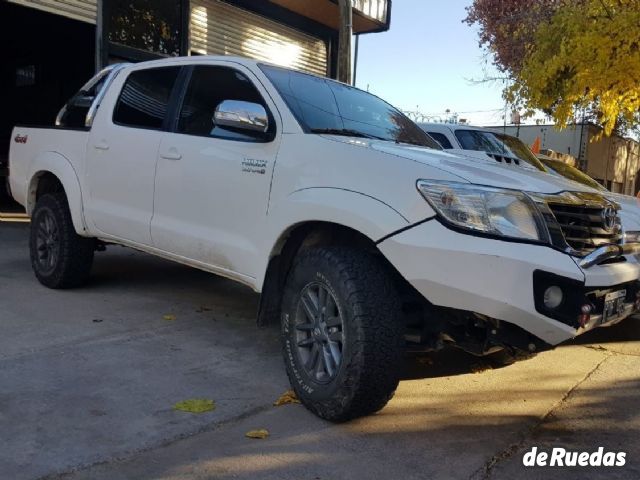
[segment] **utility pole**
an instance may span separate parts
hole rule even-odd
[[[103,69],[105,65],[103,65],[104,61],[104,47],[105,49],[103,32],[104,22],[103,0],[97,0],[96,5],[96,22],[95,45],[95,69],[96,73]]]
[[[356,35],[355,38],[355,47],[354,60],[352,80],[352,86],[356,86],[357,69],[358,65],[359,47],[359,41],[360,35]]]
[[[352,4],[351,0],[339,0],[340,23],[338,53],[338,67],[337,76],[339,81],[349,84],[351,83],[351,50],[352,28]]]

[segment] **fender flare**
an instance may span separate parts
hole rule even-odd
[[[269,206],[268,216],[271,220],[269,230],[268,241],[263,250],[262,262],[256,273],[256,286],[259,291],[263,285],[270,259],[279,252],[291,232],[297,227],[306,223],[319,222],[334,224],[349,228],[359,232],[370,239],[374,243],[387,235],[410,225],[410,221],[391,206],[376,198],[360,192],[332,187],[313,187],[295,191],[280,201]]]
[[[78,234],[88,233],[84,217],[82,197],[82,193],[79,179],[70,161],[62,155],[56,152],[44,152],[36,157],[31,164],[26,193],[26,210],[28,215],[31,215],[35,206],[37,189],[38,183],[41,176],[47,173],[51,174],[58,178],[64,189],[68,202],[73,224],[75,229]]]

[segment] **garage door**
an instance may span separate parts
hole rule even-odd
[[[96,6],[97,0],[8,0],[11,2],[17,4],[42,10],[47,12],[65,16],[66,17],[94,24],[96,23]]]
[[[321,75],[327,75],[327,45],[323,40],[306,34],[277,22],[216,0],[191,0],[191,14],[190,39],[192,52],[200,54],[219,55],[235,55],[248,57]]]

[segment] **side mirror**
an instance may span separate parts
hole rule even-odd
[[[264,107],[259,104],[250,102],[234,100],[223,100],[217,107],[214,114],[214,122],[216,126],[224,127],[228,127],[262,133],[266,133],[269,127],[268,116]]]

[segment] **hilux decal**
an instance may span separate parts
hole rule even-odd
[[[253,159],[247,158],[242,161],[242,171],[248,173],[255,173],[263,175],[266,173],[267,160]]]

